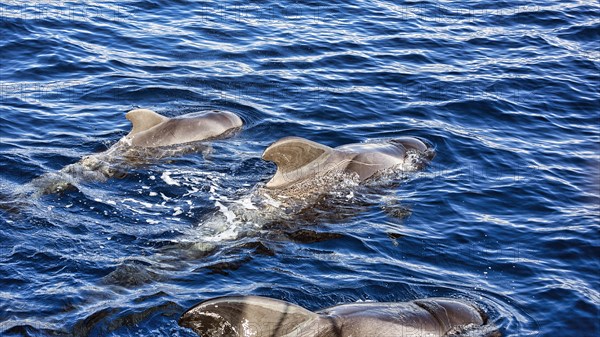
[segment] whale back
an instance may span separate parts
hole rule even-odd
[[[134,129],[128,136],[131,141],[131,145],[148,148],[174,145],[212,139],[229,135],[230,131],[236,130],[241,127],[243,123],[241,119],[233,113],[228,111],[212,110],[193,113],[174,118],[167,118],[159,115],[148,110],[140,112],[137,110],[130,116],[139,123],[134,123]],[[164,118],[161,122],[160,117]]]
[[[387,336],[420,337],[447,336],[487,324],[487,319],[479,309],[467,302],[448,298],[433,298],[397,303],[357,303],[342,305],[320,310],[314,313],[296,305],[283,301],[257,296],[240,296],[238,297],[222,297],[203,302],[184,313],[179,321],[180,325],[192,329],[202,337],[243,337],[258,336],[289,337]]]
[[[330,147],[299,137],[287,137],[279,140],[268,147],[261,156],[265,160],[274,162],[277,166],[277,170],[274,176],[267,184],[267,188],[275,188],[284,187],[298,181],[302,180],[315,173],[314,170],[318,169],[318,164],[322,162],[332,151]]]
[[[168,118],[148,109],[136,109],[130,111],[126,114],[126,118],[132,123],[132,129],[128,135],[129,136],[134,136],[134,135],[147,130],[170,119]]]
[[[318,315],[299,306],[283,301],[257,296],[233,296],[213,299],[202,302],[184,313],[179,321],[179,325],[189,328],[201,336],[206,337],[218,337],[284,336],[299,331],[307,330],[320,319]],[[310,334],[306,335],[296,333],[292,336],[315,336]]]

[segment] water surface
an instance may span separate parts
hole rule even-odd
[[[593,336],[598,334],[599,281],[599,121],[600,6],[594,1],[490,1],[348,1],[336,4],[324,1],[105,1],[1,1],[0,136],[0,330],[2,335],[193,336],[175,323],[182,312],[200,300],[222,295],[245,294],[270,296],[314,309],[359,301],[404,301],[433,296],[465,298],[482,306],[505,336]],[[205,224],[223,221],[229,204],[244,200],[257,184],[265,184],[276,168],[260,159],[262,151],[276,139],[293,134],[331,146],[410,135],[426,139],[436,147],[437,157],[422,173],[408,175],[384,186],[358,188],[283,221],[273,222],[221,243],[210,253],[198,248]],[[171,117],[205,109],[227,109],[240,115],[246,124],[242,132],[230,139],[211,142],[209,150],[133,167],[123,179],[81,182],[76,189],[57,194],[37,195],[30,181],[80,160],[83,156],[104,151],[130,130],[124,113],[135,107],[149,108]]]

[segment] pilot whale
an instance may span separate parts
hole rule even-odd
[[[404,137],[392,139],[377,139],[362,143],[348,144],[333,148],[299,137],[287,137],[274,142],[263,151],[262,159],[276,163],[277,169],[275,173],[266,183],[258,183],[247,193],[238,198],[214,198],[218,211],[209,215],[201,224],[202,238],[218,241],[245,235],[259,228],[270,227],[274,224],[282,224],[284,219],[293,219],[293,223],[305,222],[312,223],[324,218],[322,214],[335,214],[335,221],[354,215],[362,207],[353,207],[365,202],[370,203],[377,201],[377,197],[362,198],[364,194],[371,195],[378,190],[385,189],[385,184],[389,179],[396,180],[398,173],[414,172],[423,168],[435,155],[433,148],[424,141],[411,137]],[[323,210],[336,210],[331,212]]]
[[[103,152],[85,156],[78,162],[66,166],[58,172],[46,174],[33,180],[32,184],[40,189],[42,193],[49,193],[58,192],[83,180],[97,180],[101,181],[111,177],[123,175],[127,167],[132,165],[201,149],[196,143],[203,141],[227,137],[242,127],[243,123],[239,116],[229,111],[211,110],[192,113],[177,117],[169,118],[148,109],[135,109],[126,113],[126,118],[133,124],[130,132],[107,150]]]
[[[422,168],[426,162],[432,159],[434,155],[434,151],[422,141],[416,138],[408,137],[365,143],[349,144],[333,148],[299,137],[286,137],[275,142],[266,149],[261,157],[265,160],[273,162],[278,166],[275,174],[266,185],[267,188],[274,189],[284,188],[313,177],[332,172],[355,173],[362,182],[378,173],[397,166],[404,171],[412,171]]]
[[[344,336],[366,337],[388,336],[399,337],[429,337],[454,335],[463,331],[477,328],[487,324],[488,320],[484,312],[470,303],[456,299],[444,298],[432,298],[396,303],[375,303],[365,302],[341,305],[313,312],[294,304],[270,298],[255,296],[236,296],[211,299],[200,303],[183,314],[179,321],[179,325],[189,328],[203,337],[248,337],[253,336],[288,337],[340,337]]]
[[[139,147],[160,147],[212,139],[222,136],[232,130],[240,128],[243,124],[241,119],[234,113],[227,111],[212,110],[201,112],[193,113],[174,118],[169,118],[147,109],[135,109],[127,113],[126,117],[132,124],[132,129],[129,134],[123,140],[129,145]]]

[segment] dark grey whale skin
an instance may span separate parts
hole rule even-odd
[[[449,298],[432,298],[396,303],[373,303],[365,302],[341,305],[313,312],[288,302],[257,296],[234,296],[211,299],[200,303],[183,314],[179,321],[180,325],[191,329],[202,337],[244,337],[259,336],[282,337],[332,337],[353,336],[364,337],[368,336],[421,337],[449,336],[459,332],[465,328],[476,328],[487,324],[487,318],[483,311],[468,302]]]

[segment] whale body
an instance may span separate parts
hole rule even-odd
[[[169,118],[147,109],[136,109],[126,113],[126,118],[131,121],[133,126],[131,131],[125,138],[129,145],[140,147],[160,147],[212,139],[222,136],[230,131],[240,128],[243,124],[241,119],[232,112],[213,110],[189,114],[174,118]]]
[[[422,168],[426,162],[432,159],[434,155],[434,151],[419,139],[408,137],[365,143],[349,144],[333,148],[299,137],[286,137],[275,142],[266,149],[261,157],[265,160],[272,161],[277,165],[277,171],[270,181],[265,186],[272,189],[284,188],[312,177],[331,172],[344,172],[357,174],[361,182],[380,172],[393,167],[399,167],[403,170],[410,171]]]
[[[202,149],[197,143],[203,141],[226,137],[242,127],[243,123],[239,116],[229,111],[213,110],[192,113],[177,117],[169,118],[147,109],[135,109],[127,112],[126,117],[132,124],[131,131],[108,149],[103,152],[85,156],[78,162],[66,166],[58,172],[45,174],[33,180],[32,184],[43,193],[52,193],[59,192],[78,183],[83,180],[92,180],[101,181],[111,177],[123,175],[127,168],[133,165]]]
[[[259,336],[282,337],[340,337],[344,336],[369,337],[383,336],[404,337],[425,337],[448,336],[470,329],[480,327],[487,323],[487,318],[484,312],[470,303],[456,299],[444,298],[432,298],[396,303],[371,303],[365,302],[341,305],[313,312],[288,302],[257,296],[241,296],[237,297],[223,297],[204,301],[190,309],[181,316],[179,324],[192,330],[203,337],[244,337]]]

